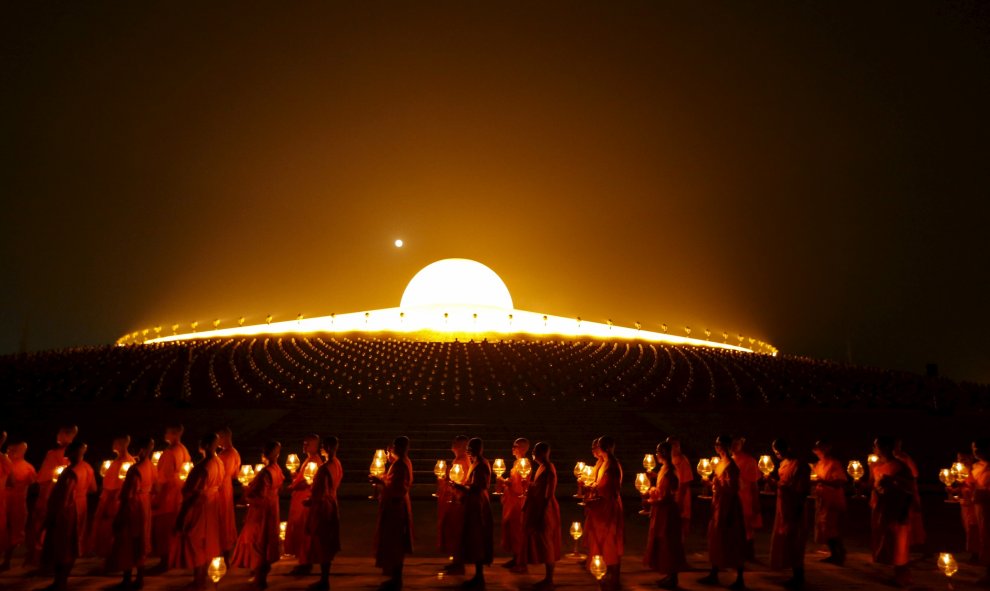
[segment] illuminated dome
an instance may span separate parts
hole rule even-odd
[[[420,307],[452,306],[459,307],[486,307],[513,310],[513,304],[511,296],[505,284],[495,272],[483,264],[467,259],[452,258],[437,261],[421,269],[408,284],[402,296],[400,307],[404,309]]]

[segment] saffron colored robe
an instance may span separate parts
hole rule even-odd
[[[559,505],[555,496],[557,483],[557,475],[554,465],[548,462],[538,468],[528,489],[522,510],[523,528],[523,540],[518,564],[546,564],[558,562],[561,557],[561,521]]]
[[[598,479],[594,485],[594,490],[597,497],[586,500],[585,511],[585,530],[590,555],[602,555],[607,566],[619,565],[624,549],[624,518],[621,494],[622,468],[614,456],[610,456],[602,463],[602,467],[598,470]]]
[[[779,479],[777,490],[776,512],[771,539],[770,562],[771,568],[777,569],[786,568],[803,568],[807,539],[808,528],[805,507],[810,488],[810,468],[805,462],[792,459],[783,459],[778,470]]]
[[[831,457],[826,457],[815,464],[814,469],[817,480],[814,486],[815,508],[815,531],[814,542],[821,544],[840,537],[839,521],[842,515],[846,510],[846,499],[843,485],[834,485],[839,482],[846,483],[848,479],[845,471],[839,461]]]
[[[49,495],[55,483],[55,469],[60,466],[65,466],[69,463],[64,457],[64,447],[57,447],[48,451],[38,471],[38,494],[29,517],[26,533],[27,554],[25,563],[29,565],[37,565],[42,549]]]
[[[439,549],[457,560],[461,550],[461,542],[464,526],[464,515],[463,492],[452,486],[445,480],[441,480],[438,484],[437,502],[438,512],[438,545]],[[454,465],[460,465],[462,470],[461,482],[457,484],[463,484],[470,469],[470,464],[467,458],[455,458],[448,467],[446,477],[450,477],[451,470]]]
[[[974,464],[969,477],[973,491],[973,508],[979,540],[979,548],[978,557],[981,565],[990,567],[990,468],[986,461],[979,461]]]
[[[220,498],[219,489],[225,477],[223,463],[216,455],[200,461],[191,471],[182,489],[183,501],[175,525],[176,532],[172,540],[169,559],[169,568],[193,568],[205,566],[215,557],[220,556],[222,552],[220,545]]]
[[[271,564],[279,560],[281,553],[279,534],[280,515],[279,510],[279,491],[284,480],[284,474],[278,465],[267,465],[264,470],[258,472],[247,488],[245,495],[248,506],[247,514],[233,553],[232,566],[255,570],[262,565]]]
[[[694,477],[693,470],[687,457],[682,454],[677,454],[672,457],[675,472],[678,482],[678,486],[675,495],[675,500],[680,510],[682,529],[683,534],[682,538],[686,538],[690,530],[691,514],[691,502],[692,497],[690,483]]]
[[[157,485],[153,500],[153,549],[156,554],[166,559],[169,555],[173,531],[176,523],[176,519],[182,503],[183,482],[180,477],[181,466],[192,459],[183,443],[179,442],[163,450],[157,466]]]
[[[756,531],[762,527],[762,516],[760,500],[759,481],[762,475],[759,469],[757,460],[747,453],[743,451],[733,454],[732,458],[739,470],[740,483],[739,488],[739,495],[745,521],[747,540],[752,540]]]
[[[71,565],[82,553],[88,522],[88,495],[96,490],[95,475],[91,466],[86,461],[81,461],[74,466],[67,467],[60,476],[49,497],[48,509],[46,516],[42,557],[42,563],[46,565]]]
[[[231,447],[222,450],[218,455],[224,466],[225,476],[219,490],[220,498],[220,542],[221,550],[225,553],[233,549],[237,540],[237,533],[234,504],[233,480],[237,478],[241,465],[241,457],[235,448]]]
[[[910,518],[910,509],[917,489],[915,480],[909,468],[899,460],[878,461],[871,470],[873,485],[871,497],[871,547],[874,563],[902,566],[908,564],[911,531]]]
[[[649,491],[650,511],[650,521],[643,563],[647,568],[663,574],[672,574],[688,569],[683,542],[683,530],[681,522],[681,511],[676,501],[677,492],[680,487],[676,474],[676,467],[668,467],[665,463],[657,476],[656,485]]]
[[[306,458],[302,463],[295,474],[290,487],[292,491],[290,497],[290,503],[284,547],[285,553],[296,557],[300,564],[307,564],[306,559],[309,551],[310,537],[307,531],[307,523],[309,508],[306,504],[311,494],[311,485],[306,482],[304,475],[304,470],[308,464],[314,463],[319,466],[322,462],[321,456],[314,455]]]
[[[515,459],[505,483],[505,488],[501,497],[502,513],[502,530],[501,549],[517,558],[522,549],[524,543],[523,530],[523,515],[522,511],[528,484],[528,480],[519,473],[519,459]]]
[[[405,555],[412,553],[413,531],[413,523],[412,508],[409,493],[413,480],[412,462],[406,457],[394,462],[385,474],[379,497],[379,513],[373,542],[376,566],[389,573],[403,565]]]
[[[711,564],[716,568],[728,568],[735,569],[743,566],[746,553],[746,532],[744,516],[739,494],[740,481],[738,468],[732,459],[721,461],[716,465],[712,483],[712,511],[708,529],[708,547]]]
[[[480,457],[471,467],[465,483],[468,488],[463,497],[464,513],[464,532],[462,538],[462,553],[460,557],[464,563],[491,565],[494,554],[494,523],[488,490],[490,485],[491,469],[488,460]]]
[[[335,458],[320,467],[314,478],[309,501],[309,510],[307,518],[307,531],[310,541],[305,563],[310,564],[329,564],[340,550],[340,518],[337,492],[339,485],[339,472],[333,468],[339,465],[339,461]]]
[[[919,474],[917,466],[913,459],[907,454],[903,452],[896,452],[895,457],[907,466],[911,473],[914,479],[913,501],[909,512],[910,536],[910,545],[915,546],[924,544],[926,537],[926,532],[924,526],[919,492],[917,486],[917,481]]]
[[[28,508],[27,497],[29,488],[36,480],[37,476],[34,466],[22,459],[12,461],[6,500],[8,537],[8,547],[14,547],[25,542],[26,527],[28,519]]]
[[[969,472],[970,476],[964,482],[961,488],[959,501],[961,521],[965,532],[966,547],[965,550],[974,556],[979,556],[980,552],[980,536],[979,525],[973,500],[976,487],[976,481],[973,475],[974,465],[968,465]]]
[[[107,569],[124,571],[143,566],[145,561],[152,551],[152,516],[151,497],[154,485],[157,481],[157,470],[149,457],[129,467],[119,494],[119,507],[111,525],[113,534],[110,553],[107,559]]]
[[[121,474],[121,468],[124,463],[134,464],[134,458],[127,452],[122,456],[117,458],[112,461],[103,479],[100,495],[87,538],[86,551],[102,558],[107,558],[110,553],[113,535],[112,528],[113,521],[119,509],[119,494],[126,474]]]

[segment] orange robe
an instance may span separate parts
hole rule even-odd
[[[691,501],[692,497],[690,483],[694,477],[692,468],[688,459],[684,454],[678,454],[672,458],[675,471],[678,482],[678,486],[675,494],[675,500],[680,510],[683,538],[686,538],[690,530],[691,510]]]
[[[611,457],[604,461],[598,471],[599,475],[594,487],[597,498],[587,499],[585,507],[585,529],[590,555],[602,555],[607,566],[618,565],[624,550],[624,519],[621,492],[622,470],[617,460]]]
[[[280,513],[279,508],[279,492],[285,476],[278,465],[269,465],[255,476],[247,488],[245,495],[248,505],[247,514],[232,557],[232,565],[254,570],[265,564],[271,564],[279,560],[281,554],[279,534]]]
[[[680,487],[676,474],[676,469],[663,465],[657,476],[656,485],[649,491],[650,507],[650,521],[646,547],[643,563],[646,567],[663,574],[672,574],[688,569],[683,542],[683,530],[681,522],[681,510],[677,503],[677,492]]]
[[[222,451],[218,456],[224,465],[225,477],[219,490],[220,498],[220,543],[222,552],[230,552],[234,547],[237,540],[237,532],[234,508],[233,480],[237,477],[241,466],[241,457],[234,447]]]
[[[48,451],[38,472],[37,480],[39,484],[38,495],[35,501],[33,509],[30,515],[26,533],[27,556],[25,560],[26,564],[35,565],[42,547],[48,504],[48,499],[54,484],[55,469],[60,466],[65,466],[69,463],[64,457],[64,447],[57,447]]]
[[[71,564],[80,556],[82,549],[81,544],[87,510],[85,502],[80,505],[77,491],[82,484],[76,471],[66,468],[62,473],[48,495],[45,521],[43,525],[44,539],[41,558],[44,565],[62,565]]]
[[[871,546],[873,558],[876,563],[902,566],[908,564],[911,531],[910,520],[910,510],[917,488],[915,480],[907,466],[898,460],[892,459],[885,462],[876,462],[871,471],[873,486],[871,497]]]
[[[119,508],[112,523],[113,536],[110,553],[107,560],[108,570],[127,570],[142,566],[152,550],[152,521],[151,494],[157,478],[157,471],[150,457],[134,465],[127,472],[119,496]]]
[[[5,454],[0,454],[0,553],[5,552],[10,545],[10,536],[8,524],[8,517],[7,500],[8,496],[7,489],[7,484],[12,470],[12,466],[10,461]]]
[[[481,458],[471,467],[465,483],[468,488],[463,497],[463,503],[465,511],[461,558],[463,562],[473,564],[492,564],[494,553],[494,525],[488,489],[490,485],[491,469],[487,459]]]
[[[219,489],[226,476],[224,472],[223,463],[218,457],[213,456],[198,463],[190,473],[182,489],[183,503],[176,521],[177,534],[173,537],[168,565],[172,568],[192,568],[205,566],[213,558],[221,555],[220,538],[220,500]]]
[[[746,529],[747,540],[752,540],[756,531],[762,527],[762,514],[760,500],[759,481],[762,475],[759,469],[757,460],[745,452],[734,453],[732,458],[739,470],[740,483],[739,488],[739,495],[742,506]]]
[[[561,559],[561,521],[559,505],[555,496],[557,483],[557,475],[554,465],[548,462],[537,469],[532,482],[527,491],[522,510],[523,528],[523,540],[518,564],[553,564]]]
[[[340,550],[340,519],[337,492],[342,471],[335,469],[340,466],[339,459],[335,458],[321,466],[314,478],[309,501],[309,510],[307,520],[307,532],[310,542],[305,562],[309,564],[322,564],[331,562]]]
[[[978,535],[978,555],[980,564],[990,567],[990,467],[986,461],[981,461],[974,464],[971,470],[969,479],[973,490],[973,509]]]
[[[976,486],[976,482],[973,476],[974,465],[969,466],[970,475],[963,484],[960,493],[959,501],[962,524],[965,532],[966,550],[974,556],[979,556],[980,552],[980,536],[979,525],[973,500]]]
[[[744,565],[746,550],[746,528],[739,493],[739,469],[731,459],[727,461],[720,461],[715,467],[712,491],[712,511],[708,529],[708,548],[711,562],[714,568],[738,568]]]
[[[386,473],[379,497],[379,513],[373,542],[376,561],[375,565],[388,572],[401,567],[404,561],[404,556],[412,552],[413,532],[413,523],[412,508],[409,493],[413,480],[412,462],[406,457],[392,464]]]
[[[907,466],[915,480],[914,489],[913,493],[914,497],[909,514],[910,530],[910,544],[913,546],[924,544],[926,536],[921,509],[920,495],[917,486],[917,481],[919,474],[917,466],[913,459],[907,454],[903,452],[899,452],[894,456]]]
[[[810,468],[805,462],[792,459],[785,459],[781,462],[778,472],[779,478],[777,492],[776,512],[771,539],[770,562],[771,568],[803,568],[808,529],[805,507],[810,488]]]
[[[112,538],[112,525],[119,509],[120,502],[119,496],[125,475],[120,475],[121,467],[125,462],[134,464],[134,457],[126,453],[112,461],[102,482],[102,489],[96,510],[94,514],[86,544],[86,551],[102,558],[107,558],[111,550]]]
[[[501,548],[516,558],[519,554],[524,543],[523,530],[523,517],[522,510],[528,483],[527,479],[523,478],[519,472],[518,467],[519,459],[516,458],[505,484],[505,489],[501,497],[502,511],[502,533]]]
[[[438,483],[438,547],[448,555],[455,557],[459,555],[461,550],[461,541],[464,525],[463,493],[454,487],[449,485],[444,479]],[[467,458],[452,460],[446,473],[449,478],[451,468],[455,465],[460,465],[462,469],[462,484],[470,469],[470,464]]]
[[[286,554],[296,556],[300,564],[307,564],[306,560],[309,550],[310,538],[307,532],[307,522],[309,510],[305,503],[311,496],[311,485],[306,483],[304,475],[304,470],[309,463],[321,464],[322,460],[318,454],[305,459],[300,466],[292,480],[290,502],[284,548]]]
[[[183,483],[179,476],[182,464],[192,460],[185,446],[180,442],[164,450],[160,456],[157,468],[157,488],[153,503],[153,542],[154,552],[160,556],[168,556],[170,552],[171,539],[176,522],[176,518],[181,507]]]
[[[825,485],[826,481],[832,482],[836,481],[847,482],[847,475],[839,461],[834,458],[827,457],[815,464],[814,469],[817,479],[814,489],[816,507],[815,520],[815,542],[821,544],[840,537],[839,523],[841,516],[846,510],[846,499],[843,487]]]
[[[9,479],[10,486],[7,490],[7,524],[9,535],[8,541],[9,547],[14,547],[25,542],[25,532],[28,516],[28,509],[27,496],[29,487],[38,479],[33,465],[22,459],[12,461],[11,472]]]

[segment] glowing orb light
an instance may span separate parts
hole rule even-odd
[[[394,242],[394,246],[397,248],[402,248],[404,245],[404,241],[401,239],[396,239]]]
[[[488,267],[478,262],[466,259],[443,259],[421,269],[408,284],[401,299],[400,308],[405,309],[410,308],[479,307],[499,308],[508,311],[513,309],[513,303],[509,290],[499,276]]]

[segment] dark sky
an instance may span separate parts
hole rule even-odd
[[[468,257],[488,264],[506,280],[518,308],[656,328],[661,323],[756,335],[791,353],[920,371],[933,361],[949,376],[990,382],[987,221],[990,215],[990,4],[984,2],[714,3],[683,9],[654,3],[353,3],[317,8],[281,3],[196,3],[181,9],[171,3],[7,3],[0,14],[0,192],[2,196],[0,351],[106,343],[135,328],[196,320],[313,316],[397,305],[405,284],[420,267],[442,257]],[[399,236],[408,243],[401,252],[390,245]]]

